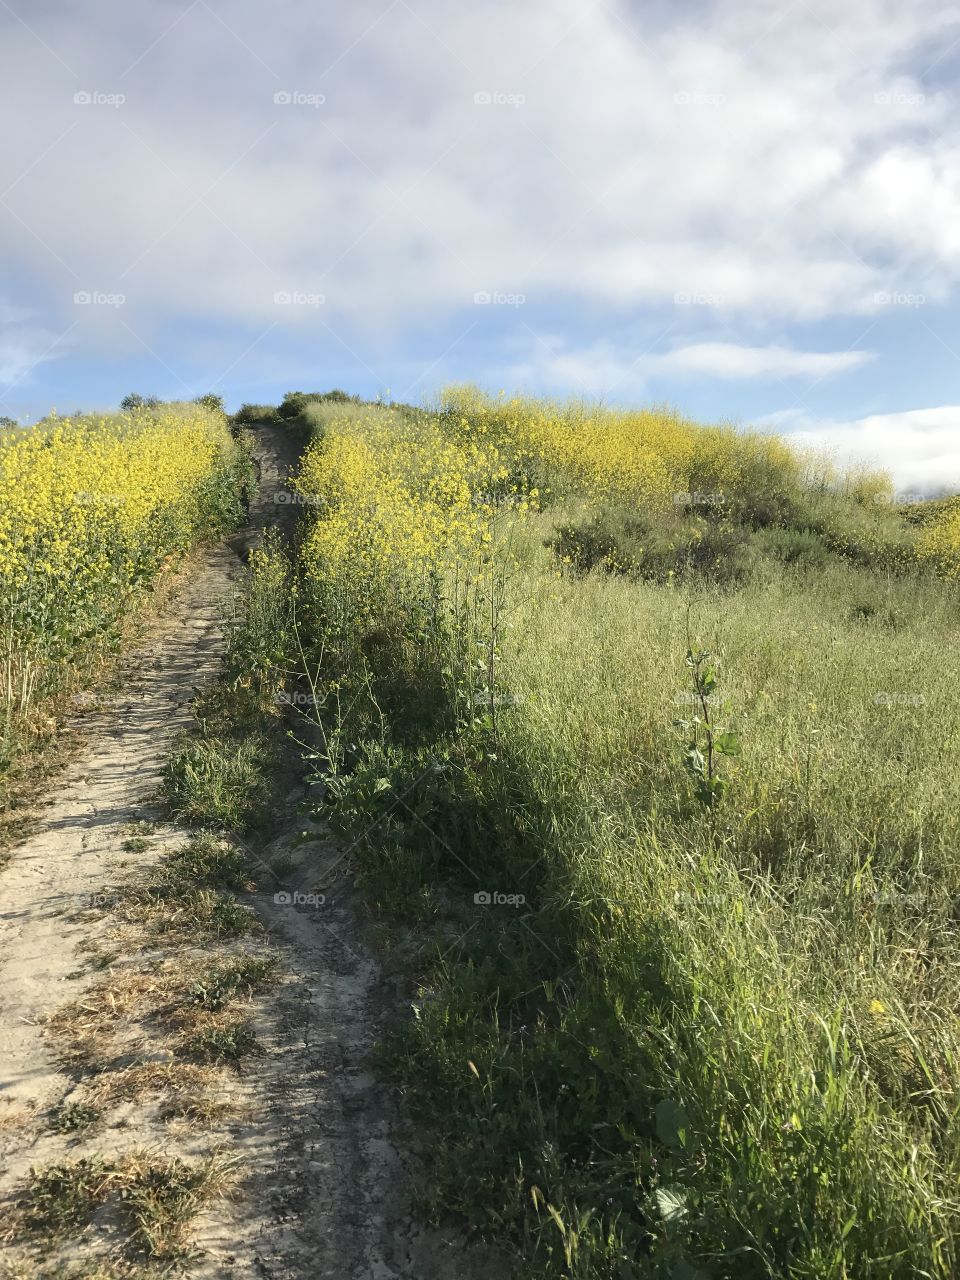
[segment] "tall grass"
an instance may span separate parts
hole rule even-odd
[[[361,876],[376,911],[413,920],[435,944],[413,1020],[392,1054],[393,1068],[430,1133],[434,1202],[518,1249],[524,1274],[549,1276],[948,1277],[958,1272],[958,917],[960,894],[960,711],[954,695],[958,589],[917,563],[914,527],[882,498],[882,482],[825,474],[777,445],[723,436],[722,509],[702,512],[661,485],[679,482],[664,444],[660,490],[594,485],[627,445],[622,419],[514,405],[509,412],[460,404],[426,425],[385,410],[331,417],[300,482],[320,501],[301,561],[301,619],[311,627],[325,701],[330,816],[359,840]],[[706,715],[738,736],[741,754],[721,759],[727,794],[705,806],[684,766],[690,731],[674,723],[703,713],[685,656],[709,649],[717,677]],[[465,477],[489,538],[453,539],[465,498],[450,477]],[[691,457],[717,454],[717,439],[660,416]],[[561,442],[590,421],[589,473]],[[426,545],[405,533],[418,508],[439,539]],[[715,555],[690,551],[713,537]]]

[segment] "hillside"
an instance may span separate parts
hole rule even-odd
[[[693,422],[665,406],[629,411],[488,395],[454,386],[427,408],[303,392],[226,417],[212,406],[142,406],[113,421],[72,420],[0,441],[0,489],[8,512],[23,493],[41,494],[0,527],[0,597],[7,631],[4,780],[10,838],[27,829],[31,792],[51,797],[3,873],[17,911],[0,945],[16,993],[1,1018],[15,1051],[17,1081],[3,1125],[11,1275],[268,1274],[573,1277],[950,1277],[958,1273],[957,904],[960,899],[960,719],[955,692],[960,521],[957,499],[901,505],[884,475],[844,470],[773,435]],[[77,720],[76,696],[97,697],[121,653],[142,675],[156,651],[156,685]],[[166,641],[132,648],[133,619]],[[53,906],[43,876],[63,883]]]

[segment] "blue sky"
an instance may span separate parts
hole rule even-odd
[[[0,287],[0,411],[28,421],[48,411],[112,406],[130,389],[171,399],[217,389],[229,402],[276,401],[285,390],[333,387],[418,401],[451,380],[473,380],[492,390],[597,396],[618,404],[668,400],[695,417],[761,423],[890,467],[901,487],[960,486],[960,121],[954,92],[960,55],[960,10],[925,0],[641,5],[619,0],[483,0],[457,7],[434,0],[361,0],[335,9],[298,0],[148,0],[127,8],[97,0],[11,0],[0,7],[5,62],[0,231],[6,268]]]

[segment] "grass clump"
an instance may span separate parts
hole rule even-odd
[[[196,1027],[184,1040],[185,1051],[205,1061],[236,1064],[246,1057],[258,1051],[259,1046],[255,1030],[251,1022],[245,1018],[233,1018],[224,1020],[212,1021]]]
[[[198,1162],[161,1159],[148,1152],[134,1152],[116,1161],[96,1156],[34,1169],[17,1206],[13,1227],[14,1239],[41,1239],[51,1247],[66,1233],[86,1228],[107,1237],[119,1236],[119,1248],[129,1257],[140,1257],[163,1263],[184,1257],[188,1225],[206,1203],[226,1190],[232,1172],[231,1163],[217,1157]]]
[[[174,816],[196,825],[210,825],[237,831],[243,831],[267,823],[272,811],[271,767],[276,763],[276,743],[265,734],[251,734],[240,738],[211,737],[187,743],[171,756],[165,768],[163,795]]]
[[[249,997],[276,978],[278,970],[278,959],[274,954],[234,956],[210,969],[195,980],[188,991],[188,998],[195,1004],[209,1011],[219,1011],[232,1001],[242,997]]]
[[[213,888],[219,886],[237,891],[244,891],[252,887],[246,855],[240,847],[210,833],[199,833],[168,855],[163,864],[165,878],[171,883],[198,887]]]
[[[195,935],[210,940],[227,940],[242,937],[261,928],[254,913],[238,901],[234,893],[250,891],[254,886],[247,857],[242,849],[227,839],[208,832],[201,832],[161,858],[148,881],[133,884],[118,893],[118,900],[129,918],[147,927],[155,934]]]
[[[56,1113],[55,1120],[57,1130],[62,1133],[76,1133],[87,1129],[99,1120],[100,1114],[97,1109],[85,1103],[77,1101],[63,1104]]]

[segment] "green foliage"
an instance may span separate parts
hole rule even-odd
[[[294,620],[294,594],[290,559],[276,530],[268,530],[261,547],[251,553],[245,590],[241,606],[228,625],[228,646],[223,677],[235,690],[246,689],[254,696],[267,703],[277,704],[289,673],[295,665],[296,643]]]
[[[75,1133],[83,1131],[95,1123],[100,1117],[100,1113],[94,1108],[82,1102],[62,1103],[56,1113],[56,1127],[60,1133]]]
[[[193,824],[214,826],[234,831],[242,831],[265,824],[273,813],[274,799],[271,789],[271,770],[276,762],[276,745],[269,736],[262,734],[236,738],[213,736],[187,743],[171,756],[165,768],[162,792],[166,802],[175,816]]]
[[[279,965],[278,958],[272,954],[262,955],[242,954],[228,959],[213,967],[194,982],[187,993],[189,1001],[209,1012],[218,1012],[237,998],[249,997],[260,990],[277,976]]]
[[[236,1018],[223,1023],[213,1023],[199,1027],[187,1037],[186,1051],[205,1061],[236,1063],[259,1050],[259,1044],[253,1024],[247,1018]]]
[[[269,424],[276,424],[278,420],[277,406],[245,403],[237,410],[231,419],[234,426]]]
[[[129,412],[141,409],[153,410],[159,407],[162,402],[157,396],[143,396],[138,393],[129,393],[120,400],[120,409],[124,412]]]
[[[697,799],[711,810],[722,798],[728,789],[728,779],[718,772],[719,756],[739,756],[741,748],[737,734],[729,730],[721,731],[717,727],[710,701],[715,698],[718,681],[716,668],[711,663],[711,654],[705,651],[695,652],[688,647],[685,661],[690,671],[693,684],[693,697],[698,714],[676,720],[673,724],[689,733],[684,760],[684,764],[693,781]]]
[[[217,394],[211,393],[207,393],[200,396],[196,397],[194,402],[214,412],[221,414],[226,417],[226,410],[223,397]]]
[[[277,794],[287,763],[281,716],[287,704],[284,689],[296,650],[290,564],[277,534],[268,534],[262,547],[251,554],[245,590],[235,614],[227,623],[227,650],[223,661],[222,680],[194,704],[195,726],[166,762],[161,792],[172,814],[194,825],[239,832],[265,829],[277,816]]]

